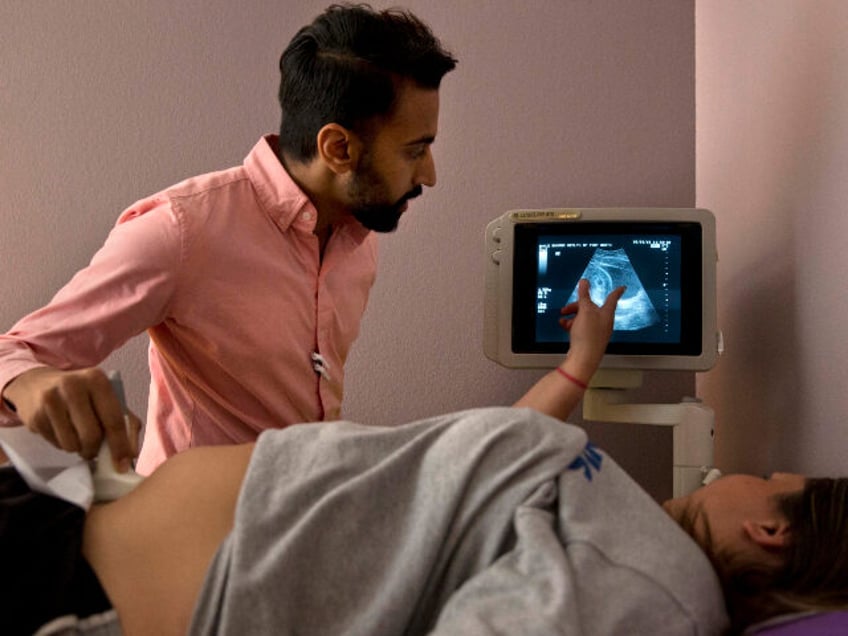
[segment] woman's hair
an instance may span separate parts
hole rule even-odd
[[[308,161],[316,155],[316,134],[327,123],[337,123],[355,132],[367,132],[375,117],[389,115],[394,105],[400,83],[406,80],[423,89],[438,89],[443,76],[455,67],[457,60],[443,48],[428,26],[408,11],[394,10],[376,11],[366,4],[333,5],[297,33],[281,56],[280,63],[281,78],[279,100],[282,110],[280,149],[295,161]]]
[[[807,480],[803,491],[779,497],[777,506],[789,523],[790,536],[789,545],[784,549],[782,562],[776,566],[729,563],[723,558],[718,566],[733,627],[738,629],[780,614],[804,611],[824,611],[848,608],[848,479],[813,478]]]

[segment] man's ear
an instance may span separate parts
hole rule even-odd
[[[743,522],[743,529],[748,538],[761,547],[770,551],[774,551],[782,549],[788,545],[790,538],[790,529],[787,521],[775,519],[764,521],[747,521]]]
[[[356,135],[346,128],[336,123],[330,123],[322,127],[317,134],[317,150],[320,157],[330,170],[337,174],[345,174],[354,168],[361,151],[361,143]]]

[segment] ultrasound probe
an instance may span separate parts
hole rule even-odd
[[[112,501],[128,493],[136,487],[144,478],[131,468],[126,473],[120,473],[115,469],[112,459],[112,455],[105,437],[96,460],[96,466],[92,474],[94,489],[94,501],[99,502]],[[127,421],[127,408],[122,380],[118,371],[111,371],[108,376],[114,392],[118,398],[124,413],[125,424]]]

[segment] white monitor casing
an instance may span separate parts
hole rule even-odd
[[[636,355],[606,352],[600,369],[706,371],[715,364],[720,338],[716,322],[716,236],[714,215],[708,210],[693,208],[555,208],[536,210],[512,210],[489,223],[486,230],[486,253],[484,327],[484,351],[486,356],[504,366],[512,368],[552,368],[562,362],[564,352],[523,352],[513,350],[513,303],[516,237],[516,227],[528,224],[545,224],[565,234],[582,224],[592,223],[594,227],[607,227],[613,232],[637,231],[651,224],[697,224],[700,229],[700,272],[687,272],[688,277],[699,273],[701,322],[699,351],[682,355],[644,351]]]

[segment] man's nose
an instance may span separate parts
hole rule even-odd
[[[423,185],[429,187],[435,186],[437,180],[436,177],[435,163],[430,149],[428,147],[425,158],[422,161],[418,172],[416,176],[416,181],[415,185]]]

